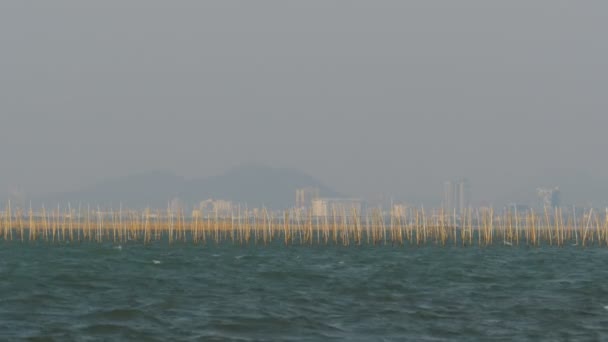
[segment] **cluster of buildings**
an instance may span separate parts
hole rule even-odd
[[[306,187],[302,188],[296,189],[296,196],[295,207],[298,209],[305,209],[311,207],[312,203],[320,198],[320,190],[315,187]]]
[[[233,213],[234,209],[234,204],[230,201],[218,199],[218,200],[211,199],[207,199],[207,200],[200,202],[198,208],[202,217],[210,216],[214,216],[216,215],[220,217],[224,217],[229,216]]]
[[[303,187],[295,190],[295,209],[304,215],[311,215],[315,217],[330,217],[334,215],[350,215],[354,213],[360,214],[371,205],[358,198],[338,198],[322,197],[318,187]],[[471,185],[466,178],[444,181],[441,208],[437,213],[453,213],[458,216],[471,207]],[[223,217],[229,216],[239,209],[233,202],[220,199],[208,199],[199,203],[192,212],[193,216],[206,217],[218,216]],[[559,187],[537,188],[537,208],[541,209],[548,208],[558,208],[561,204],[561,193]],[[408,211],[408,205],[401,203],[395,203],[391,203],[389,209],[391,215],[395,217],[403,217]],[[183,204],[178,199],[174,199],[169,205],[173,209],[183,208]],[[510,208],[524,211],[533,206],[517,204],[511,204]]]
[[[234,207],[233,203],[230,201],[218,199],[219,200],[208,199],[201,202],[193,208],[192,213],[192,217],[200,217],[198,218],[207,217],[225,217],[229,216],[233,213]],[[175,198],[170,201],[169,207],[170,211],[175,213],[183,210],[187,207],[179,198]]]
[[[443,185],[442,208],[445,212],[459,214],[471,206],[471,186],[468,180],[464,178],[461,179],[445,181]],[[559,187],[540,187],[536,189],[537,199],[536,208],[541,209],[550,209],[559,208],[561,205],[561,193]],[[510,206],[516,206],[522,211],[533,206],[518,204],[514,204]]]
[[[336,214],[338,215],[349,214],[355,211],[361,214],[362,202],[359,198],[329,198],[320,196],[320,190],[315,187],[306,187],[302,188],[296,189],[296,208],[302,212],[317,217],[328,217]]]

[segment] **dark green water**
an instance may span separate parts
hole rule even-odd
[[[284,341],[343,340],[373,341],[392,340],[432,341],[545,340],[608,340],[608,249],[496,247],[485,248],[329,247],[259,247],[168,245],[160,243],[151,246],[126,245],[119,249],[114,246],[89,244],[56,246],[1,242],[0,247],[0,340],[159,340],[238,340],[243,341],[276,340]]]

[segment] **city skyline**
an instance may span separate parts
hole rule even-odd
[[[528,0],[489,1],[485,0],[431,1],[423,0],[271,1],[63,0],[41,1],[1,0],[0,5],[0,261],[0,340],[201,341],[448,341],[608,340],[608,272],[602,267],[608,246],[608,159],[606,155],[608,56],[608,1]]]
[[[0,153],[3,157],[0,184],[0,199],[20,188],[33,195],[76,190],[105,180],[155,170],[166,170],[188,179],[218,175],[243,162],[259,162],[275,167],[291,167],[311,175],[342,193],[369,198],[388,193],[414,202],[435,203],[443,181],[464,174],[476,184],[472,201],[517,202],[533,197],[536,187],[557,185],[574,200],[598,202],[606,197],[608,166],[601,141],[607,121],[605,96],[601,92],[607,74],[608,49],[602,43],[607,22],[598,14],[608,12],[608,4],[601,2],[580,6],[552,1],[491,3],[464,0],[445,11],[433,3],[353,1],[346,6],[319,1],[299,3],[265,4],[158,3],[140,2],[137,6],[123,2],[81,3],[59,0],[41,12],[26,2],[3,2],[0,14],[0,39],[4,53],[0,63]]]
[[[10,200],[14,206],[25,208],[33,201],[35,206],[43,205],[87,203],[113,209],[120,202],[127,206],[163,208],[163,206],[197,208],[206,202],[213,207],[213,201],[225,202],[227,207],[240,205],[254,207],[259,203],[268,208],[311,208],[314,201],[319,200],[317,208],[325,207],[324,211],[331,212],[332,206],[349,207],[341,203],[361,203],[355,207],[367,206],[390,208],[394,206],[440,208],[447,212],[462,213],[466,208],[489,207],[499,208],[516,206],[534,208],[569,206],[586,207],[603,207],[603,203],[595,203],[588,201],[562,201],[562,192],[559,186],[534,187],[532,196],[521,200],[509,200],[502,202],[495,202],[489,199],[472,201],[472,185],[468,178],[461,177],[443,182],[442,192],[437,191],[435,201],[427,202],[409,200],[406,196],[393,193],[373,197],[355,196],[343,193],[337,193],[314,178],[303,174],[299,176],[288,174],[298,171],[290,169],[277,169],[257,164],[248,164],[240,167],[219,178],[187,181],[167,173],[137,175],[106,182],[88,188],[87,192],[79,192],[51,195],[44,199],[31,197],[24,193],[19,193],[0,200],[0,203]],[[247,193],[239,191],[240,187],[247,188],[256,183],[258,188],[280,190],[285,194],[282,199],[268,200],[262,196],[256,199],[256,194],[265,193],[257,191]],[[209,181],[217,184],[211,192],[203,188],[185,194],[178,189],[193,188]],[[159,193],[139,192],[146,188],[151,188],[160,183],[165,183],[163,187],[165,191]],[[232,189],[227,196],[222,194],[223,186],[230,184]],[[257,173],[256,180],[250,177]],[[276,175],[268,177],[272,172]],[[276,183],[280,178],[284,179]]]

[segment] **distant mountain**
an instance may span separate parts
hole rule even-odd
[[[133,175],[104,181],[79,191],[64,193],[51,194],[35,200],[36,205],[42,204],[53,205],[70,202],[73,206],[79,203],[85,203],[95,206],[112,207],[116,208],[121,204],[126,207],[135,208],[149,207],[154,208],[164,208],[171,199],[178,198],[188,205],[192,205],[208,198],[228,200],[238,203],[246,204],[252,207],[259,207],[263,205],[275,209],[280,209],[293,206],[295,201],[295,189],[302,187],[319,187],[321,196],[333,197],[340,195],[311,176],[291,168],[277,168],[252,163],[241,165],[219,175],[201,179],[187,180],[171,173],[158,171]]]
[[[337,193],[314,178],[297,170],[289,168],[276,168],[250,163],[232,169],[223,174],[199,180],[188,181],[188,187],[196,190],[183,192],[184,199],[192,202],[207,198],[225,199],[258,207],[265,205],[276,209],[294,206],[295,202],[295,189],[310,186],[318,187],[322,196],[337,196]]]
[[[42,204],[53,206],[59,203],[64,204],[70,203],[74,206],[80,203],[86,205],[118,208],[121,203],[126,207],[135,207],[139,208],[143,207],[164,208],[170,199],[180,195],[187,187],[185,179],[168,172],[158,171],[136,174],[124,177],[106,180],[80,190],[70,192],[49,194],[37,199],[33,202],[38,206]]]

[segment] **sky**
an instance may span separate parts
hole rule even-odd
[[[608,184],[607,132],[608,72],[608,1],[515,0],[507,1],[162,1],[35,1],[7,0],[0,3],[0,197],[20,188],[31,195],[73,190],[110,178],[161,169],[189,178],[212,176],[247,161],[296,168],[313,176],[342,193],[364,197],[387,195],[414,202],[440,202],[443,180],[465,177],[472,183],[473,202],[482,203],[504,200],[526,200],[536,186],[568,182],[571,189],[580,184],[593,191],[595,182]],[[584,200],[584,191],[575,200]]]

